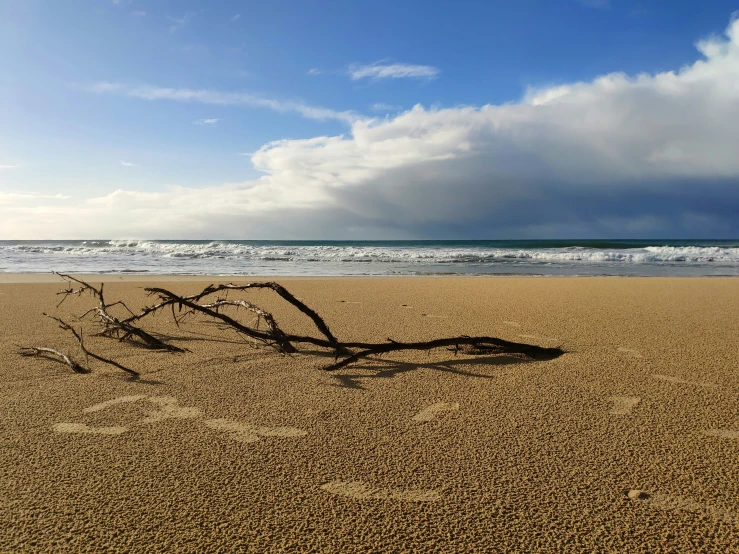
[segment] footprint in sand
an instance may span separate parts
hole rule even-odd
[[[447,316],[440,315],[436,315],[426,314],[425,313],[421,314],[422,317],[433,318],[444,318]]]
[[[457,411],[459,408],[459,403],[451,403],[441,402],[432,405],[420,411],[411,418],[415,421],[422,422],[432,421],[439,413],[446,411]]]
[[[688,498],[657,493],[651,493],[647,491],[637,489],[633,489],[627,492],[627,498],[633,501],[640,502],[661,510],[680,511],[694,513],[707,516],[713,519],[729,523],[739,524],[739,517],[738,515],[726,509],[695,501]]]
[[[503,321],[503,325],[504,324],[511,326],[520,327],[520,323],[513,321]]]
[[[88,434],[107,435],[119,435],[128,431],[128,427],[121,427],[117,426],[109,427],[90,427],[85,424],[75,423],[58,423],[53,426],[54,431],[58,433]]]
[[[640,397],[619,396],[611,396],[608,400],[612,402],[613,406],[609,413],[615,415],[626,415],[630,413],[634,407],[640,403],[641,399]]]
[[[727,439],[739,439],[739,431],[732,430],[726,429],[711,429],[702,431],[702,434],[709,436]]]
[[[292,427],[276,427],[256,426],[224,419],[213,419],[204,421],[205,425],[210,428],[227,432],[232,435],[235,440],[246,443],[257,442],[263,437],[279,437],[286,438],[301,437],[307,435],[306,431]]]
[[[93,413],[116,405],[135,402],[146,399],[150,403],[158,407],[157,411],[149,412],[147,417],[138,421],[133,425],[156,423],[171,419],[182,419],[191,420],[201,418],[205,415],[200,408],[179,406],[177,399],[169,396],[155,397],[148,397],[144,395],[135,395],[115,398],[83,409],[83,413]],[[307,435],[306,431],[292,427],[275,427],[259,426],[222,419],[204,420],[205,426],[229,433],[237,440],[244,442],[254,442],[263,437],[298,437]],[[111,435],[119,435],[128,431],[128,427],[121,426],[101,427],[93,427],[80,423],[59,423],[53,426],[54,431],[62,433]]]
[[[400,307],[407,308],[413,308],[412,306],[404,304],[403,304],[401,305],[400,306]]]
[[[193,419],[203,416],[203,412],[199,408],[191,407],[182,407],[178,406],[178,401],[173,397],[149,397],[148,401],[159,406],[160,410],[155,412],[151,412],[148,417],[142,420],[141,423],[153,423],[169,419]]]
[[[332,494],[344,496],[361,500],[398,500],[406,502],[432,502],[440,500],[440,494],[433,490],[409,490],[376,488],[362,482],[356,481],[333,481],[320,486],[322,489]]]
[[[146,398],[146,395],[136,395],[132,396],[126,396],[113,399],[82,409],[83,413],[88,413],[100,411],[108,407],[124,403],[130,403],[138,401]]]
[[[673,376],[658,374],[653,374],[652,377],[656,379],[672,383],[679,384],[684,384],[693,386],[697,386],[707,388],[717,388],[718,385],[711,383],[694,381],[684,380]]]
[[[355,304],[360,304],[360,302],[356,301],[339,300],[338,302],[340,303]]]
[[[631,357],[637,358],[641,358],[642,356],[641,352],[637,350],[623,347],[618,347],[617,350],[618,351],[625,354],[629,355]]]

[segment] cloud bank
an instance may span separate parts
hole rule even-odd
[[[101,237],[190,238],[447,238],[732,236],[739,236],[739,78],[739,22],[733,21],[725,35],[697,43],[701,59],[676,71],[629,76],[615,72],[590,81],[530,90],[519,103],[438,109],[416,107],[389,119],[354,119],[348,134],[271,142],[252,155],[253,164],[264,176],[253,181],[199,189],[174,187],[158,192],[119,190],[98,198],[13,203],[7,196],[0,231],[5,238],[44,238],[49,228],[59,229],[65,238]],[[211,93],[165,91],[132,94],[177,100]]]

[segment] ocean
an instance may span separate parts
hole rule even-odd
[[[0,241],[0,272],[26,273],[63,272],[96,274],[243,275],[267,276],[430,275],[629,276],[739,276],[739,240],[650,240],[583,240],[361,241],[107,240],[63,241]]]

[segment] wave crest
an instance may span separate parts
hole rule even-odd
[[[503,248],[481,247],[357,245],[324,244],[320,245],[280,244],[261,244],[222,241],[200,242],[185,242],[123,239],[125,240],[93,241],[0,245],[0,252],[31,255],[98,257],[102,259],[121,256],[152,260],[166,258],[185,260],[216,259],[239,261],[299,262],[316,263],[324,262],[343,263],[362,262],[424,264],[489,264],[512,263],[571,264],[717,264],[739,267],[739,248],[712,246],[646,246],[641,248],[611,249],[590,248],[579,246],[556,248]]]

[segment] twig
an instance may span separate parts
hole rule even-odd
[[[106,304],[103,293],[103,285],[98,289],[83,281],[66,274],[57,273],[60,277],[80,284],[81,288],[76,290],[71,288],[71,282],[69,288],[58,294],[65,294],[64,298],[73,294],[78,295],[88,290],[98,301],[98,306],[87,311],[82,317],[94,311],[103,327],[102,335],[115,337],[122,341],[136,337],[144,346],[154,349],[166,350],[172,352],[186,352],[182,348],[166,343],[130,323],[126,320],[121,320],[107,312],[108,308],[123,302],[117,302],[110,304]],[[124,304],[127,310],[132,313],[130,309]]]
[[[58,350],[47,347],[34,346],[28,347],[22,346],[18,346],[20,355],[28,357],[41,357],[53,360],[68,365],[74,372],[84,374],[90,373],[90,370],[79,364],[69,356]]]
[[[117,362],[98,355],[88,350],[85,346],[81,332],[79,333],[70,325],[61,319],[45,313],[43,315],[59,323],[61,329],[71,332],[79,344],[80,348],[86,355],[104,363],[114,366],[135,377],[138,378],[140,373],[124,366]]]
[[[213,303],[201,305],[204,308],[213,309],[217,312],[220,307],[225,306],[229,306],[242,307],[258,315],[257,324],[257,332],[259,325],[259,319],[264,320],[269,332],[273,334],[275,340],[283,351],[287,353],[292,353],[296,352],[295,347],[286,339],[286,335],[279,327],[274,319],[273,315],[250,303],[244,300],[229,300],[221,299]]]
[[[333,334],[323,319],[314,311],[279,284],[274,282],[258,282],[241,285],[230,284],[209,285],[199,293],[182,297],[174,295],[183,300],[198,302],[206,297],[222,291],[246,291],[252,289],[270,289],[310,318],[316,327],[326,338],[331,347],[340,352],[347,354],[340,343]],[[124,321],[128,322],[140,319],[169,305],[182,303],[165,295],[160,303],[144,309],[141,313]],[[155,289],[146,289],[150,293]]]

